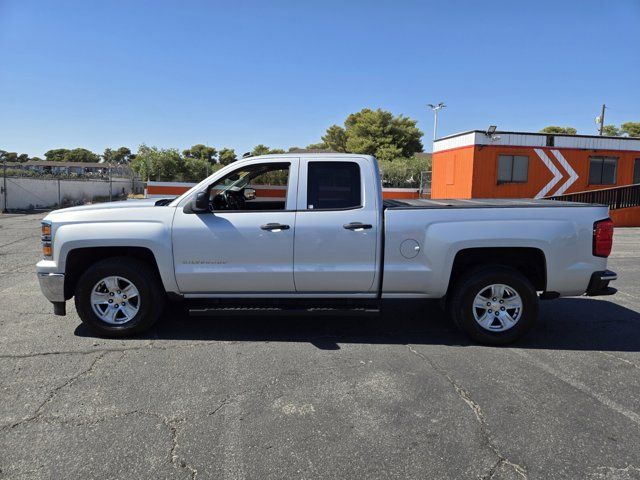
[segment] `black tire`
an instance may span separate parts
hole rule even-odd
[[[112,257],[100,261],[90,266],[78,280],[75,293],[75,304],[77,313],[84,324],[92,331],[102,336],[118,338],[131,336],[148,329],[156,322],[163,310],[165,301],[165,292],[157,273],[146,263],[130,257]],[[139,309],[133,318],[125,323],[116,325],[105,322],[94,312],[91,303],[91,294],[94,287],[99,281],[110,276],[117,276],[122,277],[134,284],[138,291],[140,300]]]
[[[523,337],[535,323],[538,317],[538,297],[535,289],[529,280],[516,270],[505,266],[486,266],[471,271],[460,278],[455,283],[451,293],[447,299],[447,307],[449,315],[459,329],[465,333],[473,340],[482,344],[497,345],[509,344]],[[478,294],[493,284],[501,284],[506,285],[517,292],[522,301],[522,308],[515,324],[507,330],[501,331],[491,331],[481,326],[475,318],[473,303]],[[476,311],[479,316],[482,309]],[[500,323],[496,319],[496,325]]]

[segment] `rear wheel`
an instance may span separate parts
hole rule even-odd
[[[516,270],[501,266],[490,266],[475,270],[455,283],[452,293],[448,300],[448,313],[458,327],[475,341],[487,344],[497,345],[510,343],[520,338],[533,326],[538,316],[538,299],[535,289],[529,280]]]
[[[78,281],[75,296],[75,303],[78,314],[85,325],[98,334],[111,337],[125,337],[144,331],[154,324],[162,312],[165,298],[163,288],[156,274],[146,263],[130,258],[118,257],[101,260],[88,268]]]

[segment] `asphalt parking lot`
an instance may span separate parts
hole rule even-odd
[[[127,479],[188,478],[263,479],[274,478],[395,478],[410,479],[537,478],[640,479],[640,229],[618,229],[609,267],[620,274],[615,297],[561,299],[542,303],[540,323],[525,341],[505,349],[470,345],[443,317],[434,305],[391,306],[380,319],[328,318],[190,318],[170,310],[148,336],[131,340],[108,340],[94,337],[82,327],[70,302],[67,317],[56,317],[39,290],[33,268],[39,257],[39,215],[3,215],[0,224],[0,478],[21,479]]]

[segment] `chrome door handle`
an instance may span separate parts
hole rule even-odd
[[[343,228],[350,230],[357,231],[365,230],[367,229],[371,229],[373,225],[369,224],[364,224],[360,222],[350,222],[352,223],[345,224],[344,223]]]
[[[275,231],[288,230],[291,226],[277,223],[268,223],[263,225],[260,228],[263,230],[271,231]]]

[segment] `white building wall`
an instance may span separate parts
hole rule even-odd
[[[57,179],[42,179],[27,177],[7,177],[7,209],[14,210],[41,209],[74,205],[91,202],[97,197],[109,197],[110,182],[106,180],[79,180]],[[116,197],[122,194],[124,188],[125,195],[131,193],[132,183],[130,179],[122,178],[114,178],[111,183],[112,196]],[[4,208],[5,202],[4,193],[0,197],[0,208]],[[4,185],[4,178],[0,176],[0,185]]]
[[[561,136],[555,135],[555,147],[560,147],[601,150],[636,151],[640,151],[640,139],[616,138],[602,137],[604,138],[567,136]]]
[[[482,132],[473,131],[455,136],[438,139],[434,142],[433,151],[437,152],[474,145],[522,146],[523,147],[546,147],[547,135],[515,132],[496,132],[494,136],[489,136]],[[569,148],[599,150],[640,151],[640,139],[587,136],[551,134],[554,138],[554,144],[552,148]]]

